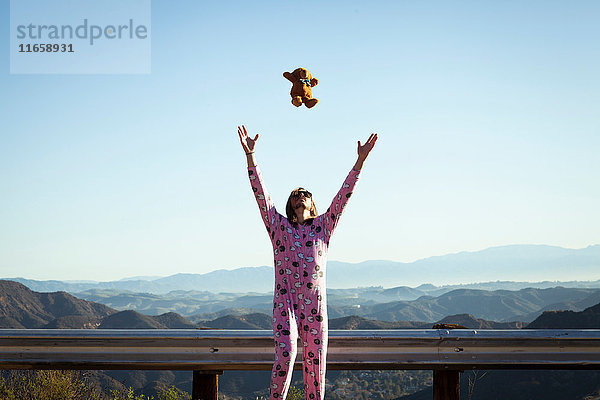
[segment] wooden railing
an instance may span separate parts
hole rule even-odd
[[[217,400],[218,375],[228,370],[270,370],[274,359],[273,332],[244,330],[66,330],[0,329],[0,369],[173,370],[193,370],[193,399]],[[478,369],[600,369],[600,330],[508,330],[432,329],[428,330],[372,330],[330,331],[327,368],[331,370],[401,370],[414,369],[434,371],[434,399],[458,399],[459,371]],[[302,352],[298,351],[295,368],[300,369]]]

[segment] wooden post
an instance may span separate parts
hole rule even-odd
[[[222,371],[204,371],[194,370],[193,375],[192,400],[218,400],[218,376],[224,372]]]
[[[433,400],[460,400],[460,372],[451,370],[433,370]]]
[[[460,372],[451,370],[433,370],[433,400],[460,400]],[[456,324],[435,324],[432,329],[444,329],[448,330],[453,329],[466,329],[466,327]]]

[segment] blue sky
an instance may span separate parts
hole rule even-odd
[[[114,279],[136,275],[160,275],[272,264],[271,248],[248,183],[244,156],[236,134],[236,125],[244,123],[252,133],[260,132],[257,155],[269,191],[281,211],[291,189],[301,185],[312,191],[319,211],[324,211],[356,159],[356,142],[377,131],[380,138],[364,168],[362,178],[331,244],[329,259],[352,262],[374,259],[409,261],[429,256],[515,243],[538,243],[577,248],[600,243],[600,156],[600,78],[600,4],[596,1],[452,1],[303,2],[301,7],[292,2],[152,2],[152,73],[140,75],[10,75],[9,70],[9,1],[1,2],[0,147],[0,276],[42,279]],[[314,109],[297,109],[290,104],[290,84],[281,74],[298,66],[305,66],[321,81],[312,94],[321,101]]]

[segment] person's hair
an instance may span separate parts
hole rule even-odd
[[[301,187],[298,187],[292,191],[287,201],[286,206],[286,215],[288,219],[291,223],[297,223],[297,217],[291,203],[293,197],[298,194],[299,191],[307,190]],[[310,213],[313,218],[317,217],[318,213],[314,201],[311,195],[311,202]]]

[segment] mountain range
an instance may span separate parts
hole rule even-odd
[[[505,330],[508,326],[519,328],[537,317],[546,310],[565,310],[567,316],[600,303],[600,289],[585,289],[555,287],[548,289],[525,289],[517,291],[489,291],[462,289],[452,291],[436,297],[425,296],[413,301],[396,301],[356,306],[357,298],[351,298],[351,305],[330,303],[328,307],[332,326],[341,326],[337,329],[349,329],[353,326],[368,326],[367,321],[388,321],[377,329],[427,327],[437,322],[465,324],[460,317],[472,325],[479,323],[479,329],[486,326]],[[0,328],[72,328],[171,329],[202,328],[271,329],[270,306],[270,296],[257,296],[258,302],[267,301],[258,311],[246,308],[239,309],[225,308],[218,313],[183,316],[172,311],[147,316],[132,309],[118,310],[98,302],[81,299],[64,292],[40,293],[31,290],[19,283],[10,281],[0,281]],[[256,306],[257,302],[248,300],[251,296],[241,296],[240,304]],[[447,316],[454,316],[452,321],[447,320]],[[492,324],[485,321],[499,321]]]
[[[330,318],[336,318],[354,315],[377,320],[400,321],[414,320],[432,322],[437,321],[448,315],[467,313],[486,320],[530,322],[546,310],[565,310],[580,311],[600,301],[600,289],[555,287],[546,289],[496,290],[457,289],[435,296],[424,295],[414,300],[397,300],[402,297],[403,288],[384,289],[380,288],[338,289],[328,289],[328,310]],[[165,295],[111,291],[92,290],[75,294],[80,298],[104,304],[118,310],[134,310],[147,315],[156,315],[172,311],[180,314],[194,322],[212,319],[226,315],[242,315],[256,312],[270,314],[272,305],[272,294],[243,294],[176,291]]]
[[[117,312],[109,307],[101,304],[79,299],[65,292],[49,293],[41,293],[35,292],[22,285],[15,282],[0,280],[0,328],[47,328],[56,327],[60,328],[75,324],[79,328],[96,328],[103,318]]]
[[[493,286],[496,281],[523,282],[539,282],[529,286],[541,288],[555,286],[559,280],[565,287],[600,287],[600,279],[590,282],[586,280],[600,278],[600,244],[580,249],[569,249],[555,246],[539,245],[510,245],[490,248],[474,252],[463,252],[426,258],[409,263],[375,260],[353,263],[329,261],[327,265],[328,287],[337,289],[374,286],[391,287],[414,287],[413,298],[426,294],[440,294],[430,292],[468,282],[489,282],[482,289],[516,289],[512,287]],[[35,291],[64,291],[76,293],[92,289],[105,289],[162,294],[177,290],[235,293],[240,292],[270,292],[273,287],[273,268],[269,266],[239,268],[231,270],[218,270],[203,274],[177,274],[163,278],[149,277],[126,278],[118,281],[100,282],[78,281],[40,281],[21,278],[7,278],[22,283]],[[426,284],[432,283],[443,287],[435,286]]]
[[[118,311],[104,305],[80,299],[63,292],[47,293],[34,292],[17,282],[0,280],[0,328],[14,329],[33,328],[58,329],[193,329],[201,328],[210,329],[272,329],[272,318],[270,314],[262,313],[253,313],[242,315],[226,315],[210,320],[199,321],[195,323],[174,312],[169,312],[155,316],[145,315],[132,310]],[[353,315],[330,320],[330,329],[430,329],[433,323],[421,321],[379,321]],[[524,325],[518,322],[501,323],[479,319],[467,314],[446,317],[437,323],[457,323],[470,328],[509,329],[520,328]]]

